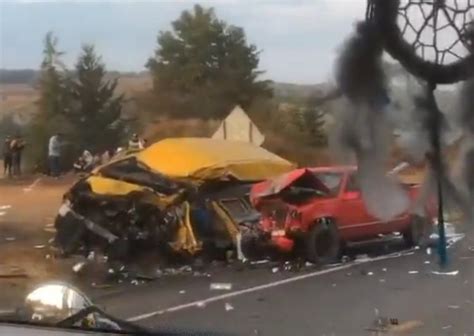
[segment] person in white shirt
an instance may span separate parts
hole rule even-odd
[[[48,153],[49,169],[50,175],[54,177],[58,177],[60,173],[60,168],[61,146],[62,148],[61,142],[62,134],[59,132],[52,136],[49,140],[48,147]]]
[[[144,148],[144,142],[140,139],[136,133],[134,133],[128,144],[128,150],[132,150],[132,151],[136,150],[140,150]]]

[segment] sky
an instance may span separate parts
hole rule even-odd
[[[42,42],[47,31],[53,31],[59,39],[59,49],[65,52],[64,61],[69,67],[74,64],[83,43],[93,43],[109,70],[128,71],[144,71],[147,59],[152,56],[157,45],[156,40],[159,31],[170,29],[170,24],[184,9],[191,9],[195,3],[214,8],[218,17],[231,24],[243,27],[249,42],[255,44],[261,52],[260,59],[260,69],[265,71],[265,77],[277,81],[305,84],[322,82],[331,79],[338,48],[350,33],[356,20],[363,19],[365,12],[365,0],[260,0],[180,1],[86,1],[70,1],[0,0],[0,68],[38,68],[42,58]]]

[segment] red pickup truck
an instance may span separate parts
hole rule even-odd
[[[428,215],[423,217],[409,213],[403,213],[389,221],[385,222],[371,215],[366,208],[357,181],[357,167],[320,167],[316,168],[298,169],[274,179],[258,183],[253,186],[250,197],[254,206],[261,214],[259,229],[270,243],[280,250],[287,251],[293,250],[295,246],[301,246],[308,260],[315,263],[332,261],[338,257],[345,242],[365,240],[376,237],[380,234],[386,234],[394,232],[401,232],[408,245],[417,245],[425,237],[431,222]],[[418,185],[404,185],[411,198],[415,197],[418,192]]]

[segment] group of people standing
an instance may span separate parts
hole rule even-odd
[[[21,169],[22,157],[23,151],[26,145],[25,140],[19,135],[13,137],[7,136],[5,139],[3,147],[3,153],[4,175],[9,177],[21,175]]]
[[[84,150],[74,163],[73,166],[75,173],[85,173],[89,172],[98,166],[109,162],[113,155],[112,151],[105,150],[102,154],[98,153],[94,155],[88,150]]]
[[[127,148],[119,148],[116,152],[108,150],[101,154],[93,155],[89,150],[85,150],[73,165],[75,172],[85,172],[89,171],[96,166],[107,162],[116,154],[121,150],[126,149],[130,151],[140,150],[146,147],[147,143],[146,139],[139,138],[137,134],[133,134],[128,143]],[[3,150],[4,175],[9,177],[21,175],[22,154],[27,142],[19,135],[13,137],[7,136],[4,141]],[[48,143],[48,168],[50,176],[57,177],[61,174],[61,159],[64,145],[63,136],[59,131],[50,137]]]
[[[74,172],[77,173],[85,173],[89,172],[96,167],[103,164],[109,162],[112,157],[116,155],[124,152],[129,153],[135,152],[146,148],[147,144],[147,140],[138,136],[135,132],[130,139],[127,147],[119,147],[115,150],[106,150],[102,153],[95,153],[95,155],[88,150],[89,149],[84,149],[82,153],[73,164]]]

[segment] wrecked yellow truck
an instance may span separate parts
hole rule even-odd
[[[139,152],[114,159],[109,163],[97,168],[89,175],[81,179],[66,193],[55,222],[56,230],[54,244],[65,255],[101,250],[109,259],[126,260],[146,251],[154,250],[160,253],[191,256],[197,253],[234,250],[239,244],[242,231],[249,230],[258,220],[258,214],[251,205],[248,198],[252,183],[274,177],[292,170],[293,164],[264,149],[247,143],[203,138],[170,138],[158,142]]]

